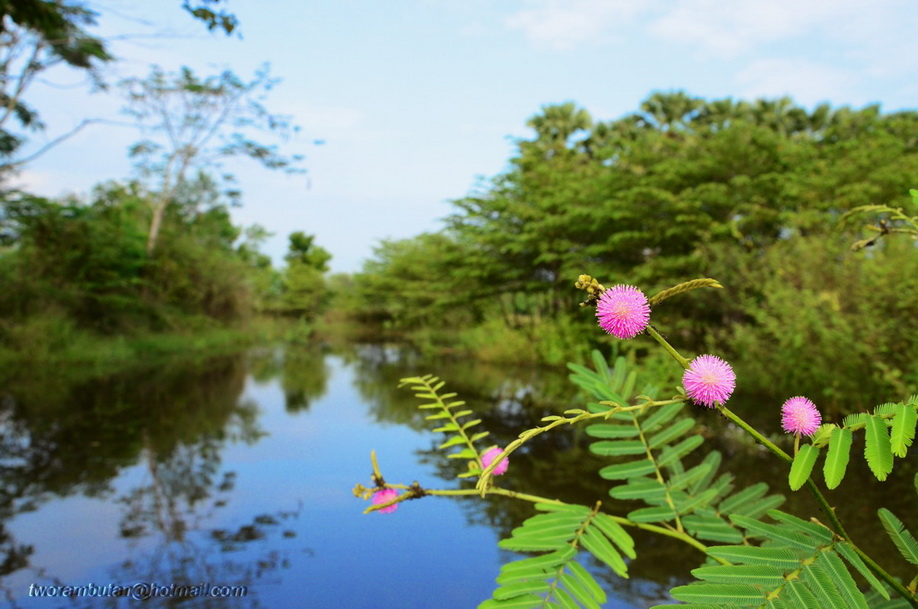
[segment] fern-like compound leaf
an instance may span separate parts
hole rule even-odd
[[[884,420],[879,416],[865,416],[865,457],[869,467],[878,480],[884,481],[893,468],[893,457],[889,434]]]
[[[892,512],[885,508],[878,509],[878,515],[884,528],[889,536],[892,540],[903,557],[911,563],[918,565],[918,541],[904,525]]]
[[[763,537],[765,546],[741,545],[708,547],[708,555],[733,564],[704,566],[691,572],[700,581],[671,590],[673,597],[696,606],[706,604],[713,609],[753,608],[796,609],[867,609],[866,601],[839,555],[846,557],[855,552],[825,527],[773,509],[769,514],[778,524],[765,523],[752,518],[733,515],[731,519],[746,530],[748,537]],[[852,565],[859,570],[866,567],[855,554]],[[878,593],[888,598],[885,588],[876,581]]]
[[[569,505],[537,504],[537,508],[542,512],[528,519],[511,533],[511,537],[500,542],[501,547],[521,551],[547,551],[547,553],[504,565],[497,580],[499,587],[490,599],[480,605],[479,609],[498,609],[522,607],[554,607],[580,609],[599,609],[608,598],[590,573],[575,560],[580,548],[588,551],[623,577],[627,577],[627,566],[621,554],[631,557],[635,556],[633,539],[612,517],[599,512],[597,507],[592,510],[584,506]]]

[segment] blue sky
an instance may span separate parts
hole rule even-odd
[[[292,115],[303,131],[288,149],[306,155],[307,176],[284,176],[250,164],[233,165],[245,202],[232,214],[239,225],[260,224],[275,233],[263,249],[280,262],[291,231],[304,230],[333,254],[332,271],[356,272],[381,238],[406,238],[441,227],[439,220],[452,211],[448,202],[472,192],[478,179],[501,173],[513,151],[513,139],[530,135],[524,122],[546,104],[574,101],[602,121],[632,113],[653,90],[679,90],[710,99],[728,96],[745,99],[789,95],[808,108],[824,100],[836,106],[881,103],[884,111],[914,109],[918,98],[918,6],[915,0],[769,0],[389,0],[276,0],[269,2],[230,0],[226,7],[239,17],[242,39],[209,33],[180,9],[181,0],[98,0],[89,4],[101,14],[98,34],[129,37],[111,42],[119,61],[107,69],[108,81],[147,74],[151,63],[172,71],[186,64],[203,75],[228,67],[247,78],[265,61],[281,81],[265,104],[273,111]],[[19,179],[39,194],[86,193],[94,183],[131,176],[126,150],[140,135],[127,126],[93,125],[30,165]],[[47,133],[35,138],[36,147],[88,117],[118,119],[121,102],[116,92],[89,94],[79,74],[58,70],[26,94],[48,125]]]

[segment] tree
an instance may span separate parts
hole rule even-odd
[[[311,318],[316,315],[327,297],[328,289],[325,283],[324,273],[328,271],[328,262],[331,258],[331,254],[321,247],[314,244],[314,236],[298,231],[289,235],[289,248],[285,258],[288,264],[284,277],[284,289],[283,304],[287,311]]]
[[[324,273],[329,270],[327,263],[331,258],[331,254],[326,250],[320,246],[314,244],[314,235],[307,235],[300,230],[289,235],[289,250],[284,259],[289,263],[299,262]]]
[[[228,69],[217,75],[200,78],[185,66],[176,74],[167,73],[155,65],[147,78],[131,78],[120,83],[128,101],[125,112],[136,120],[148,137],[131,147],[130,156],[134,158],[141,177],[148,182],[155,195],[151,200],[152,213],[147,242],[147,254],[152,255],[155,249],[166,210],[175,200],[192,168],[220,168],[222,161],[230,157],[243,156],[257,161],[267,168],[292,173],[303,172],[300,167],[301,155],[286,155],[279,152],[277,145],[262,143],[254,139],[254,133],[267,133],[283,141],[298,130],[286,116],[271,114],[261,103],[277,81],[270,76],[267,66],[259,70],[251,81],[245,82]],[[238,195],[238,191],[230,189],[227,194]],[[224,174],[225,181],[232,182],[231,176]]]
[[[96,24],[97,13],[84,7],[82,3],[69,0],[42,1],[36,0],[0,0],[0,112],[0,180],[7,178],[11,172],[86,126],[89,121],[85,121],[26,158],[17,156],[26,140],[25,131],[38,131],[44,128],[36,110],[24,101],[24,95],[40,74],[52,67],[62,63],[76,69],[86,71],[99,85],[98,69],[105,62],[112,60],[102,40],[89,34],[86,29]]]
[[[25,101],[25,95],[39,76],[54,66],[64,64],[88,75],[94,87],[105,88],[101,73],[102,66],[114,59],[108,50],[106,41],[89,33],[89,29],[96,25],[99,13],[78,0],[0,0],[0,180],[7,178],[9,174],[80,131],[96,119],[85,119],[71,129],[55,137],[47,144],[25,156],[20,154],[29,132],[42,131],[45,127],[36,110]],[[221,29],[230,35],[239,26],[236,16],[217,6],[225,0],[184,0],[182,8],[206,25],[208,30]]]

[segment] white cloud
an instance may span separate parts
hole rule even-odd
[[[789,95],[799,104],[810,106],[825,101],[841,100],[860,101],[850,99],[860,79],[857,72],[815,62],[796,59],[760,59],[752,62],[737,73],[735,80],[740,87],[739,96],[748,99],[759,97],[771,98]]]
[[[758,0],[676,0],[649,26],[651,32],[664,40],[694,45],[701,51],[721,56],[734,56],[755,50],[759,45],[792,39],[823,37],[843,44],[856,41],[860,45],[897,22],[907,9],[901,0],[877,0],[868,7],[858,0],[772,0],[765,2]]]
[[[536,46],[562,50],[570,49],[580,43],[600,39],[608,35],[611,29],[631,22],[642,6],[648,3],[637,0],[537,0],[532,8],[521,10],[509,16],[505,23],[512,28],[522,30],[526,37]]]

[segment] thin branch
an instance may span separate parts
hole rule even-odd
[[[99,119],[83,119],[75,128],[51,141],[34,153],[28,156],[12,162],[0,164],[0,173],[7,172],[27,163],[44,154],[54,147],[73,136],[90,124],[104,122]]]

